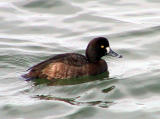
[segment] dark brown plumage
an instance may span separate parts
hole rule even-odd
[[[28,79],[39,78],[44,78],[49,80],[56,79],[62,79],[71,78],[90,75],[95,75],[100,74],[108,70],[107,64],[101,57],[105,55],[110,54],[110,51],[114,56],[118,56],[121,57],[121,56],[112,51],[109,47],[109,43],[107,39],[102,37],[100,37],[93,39],[88,45],[86,51],[86,56],[80,55],[82,54],[72,53],[60,54],[53,57],[34,66],[29,69],[30,70],[28,74],[23,75],[23,77]]]

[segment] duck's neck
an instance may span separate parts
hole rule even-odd
[[[98,62],[101,58],[96,56],[92,54],[90,54],[90,55],[86,53],[86,57],[87,59],[90,63],[94,63]]]

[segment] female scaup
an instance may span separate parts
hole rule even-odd
[[[38,64],[34,66],[29,69],[30,70],[28,74],[23,75],[23,77],[29,79],[40,78],[44,78],[49,80],[58,79],[62,79],[73,78],[83,76],[87,76],[100,74],[106,71],[107,71],[108,67],[106,61],[100,58],[106,55],[108,55],[121,58],[122,56],[118,54],[111,50],[109,43],[107,39],[103,37],[97,37],[99,38],[94,38],[94,39],[90,41],[86,49],[86,56],[80,54],[74,53],[70,53],[60,54],[53,57]]]

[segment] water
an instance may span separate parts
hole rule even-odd
[[[159,0],[136,0],[132,1],[118,0],[72,0],[68,1],[64,0],[1,0],[0,3],[0,45],[0,75],[0,117],[4,119],[100,119],[143,119],[160,119],[160,98],[159,94],[160,88],[160,72],[159,74],[160,66],[160,52],[159,48],[160,40],[160,4]],[[123,55],[124,59],[117,59],[103,58],[108,62],[110,75],[108,78],[101,76],[85,80],[76,80],[64,82],[60,82],[56,84],[52,84],[39,82],[27,82],[20,76],[30,67],[58,53],[75,52],[83,54],[89,41],[96,36],[104,36],[109,39],[112,49]]]

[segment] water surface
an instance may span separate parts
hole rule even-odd
[[[118,0],[72,0],[68,1],[64,0],[9,0],[11,1],[2,0],[0,4],[0,59],[1,63],[0,68],[1,72],[0,73],[0,117],[6,119],[100,119],[107,119],[160,119],[160,98],[159,94],[160,88],[160,72],[160,51],[159,47],[160,41],[160,2],[157,0],[136,0],[132,1]],[[27,82],[20,76],[30,67],[56,54],[70,52],[77,52],[83,54],[88,43],[91,39],[98,36],[103,36],[109,39],[112,49],[123,55],[123,59],[116,59],[105,57],[103,58],[108,62],[110,75],[108,77],[100,76],[77,80],[67,81],[65,83],[59,82],[53,85],[46,83],[42,81],[38,82]]]

